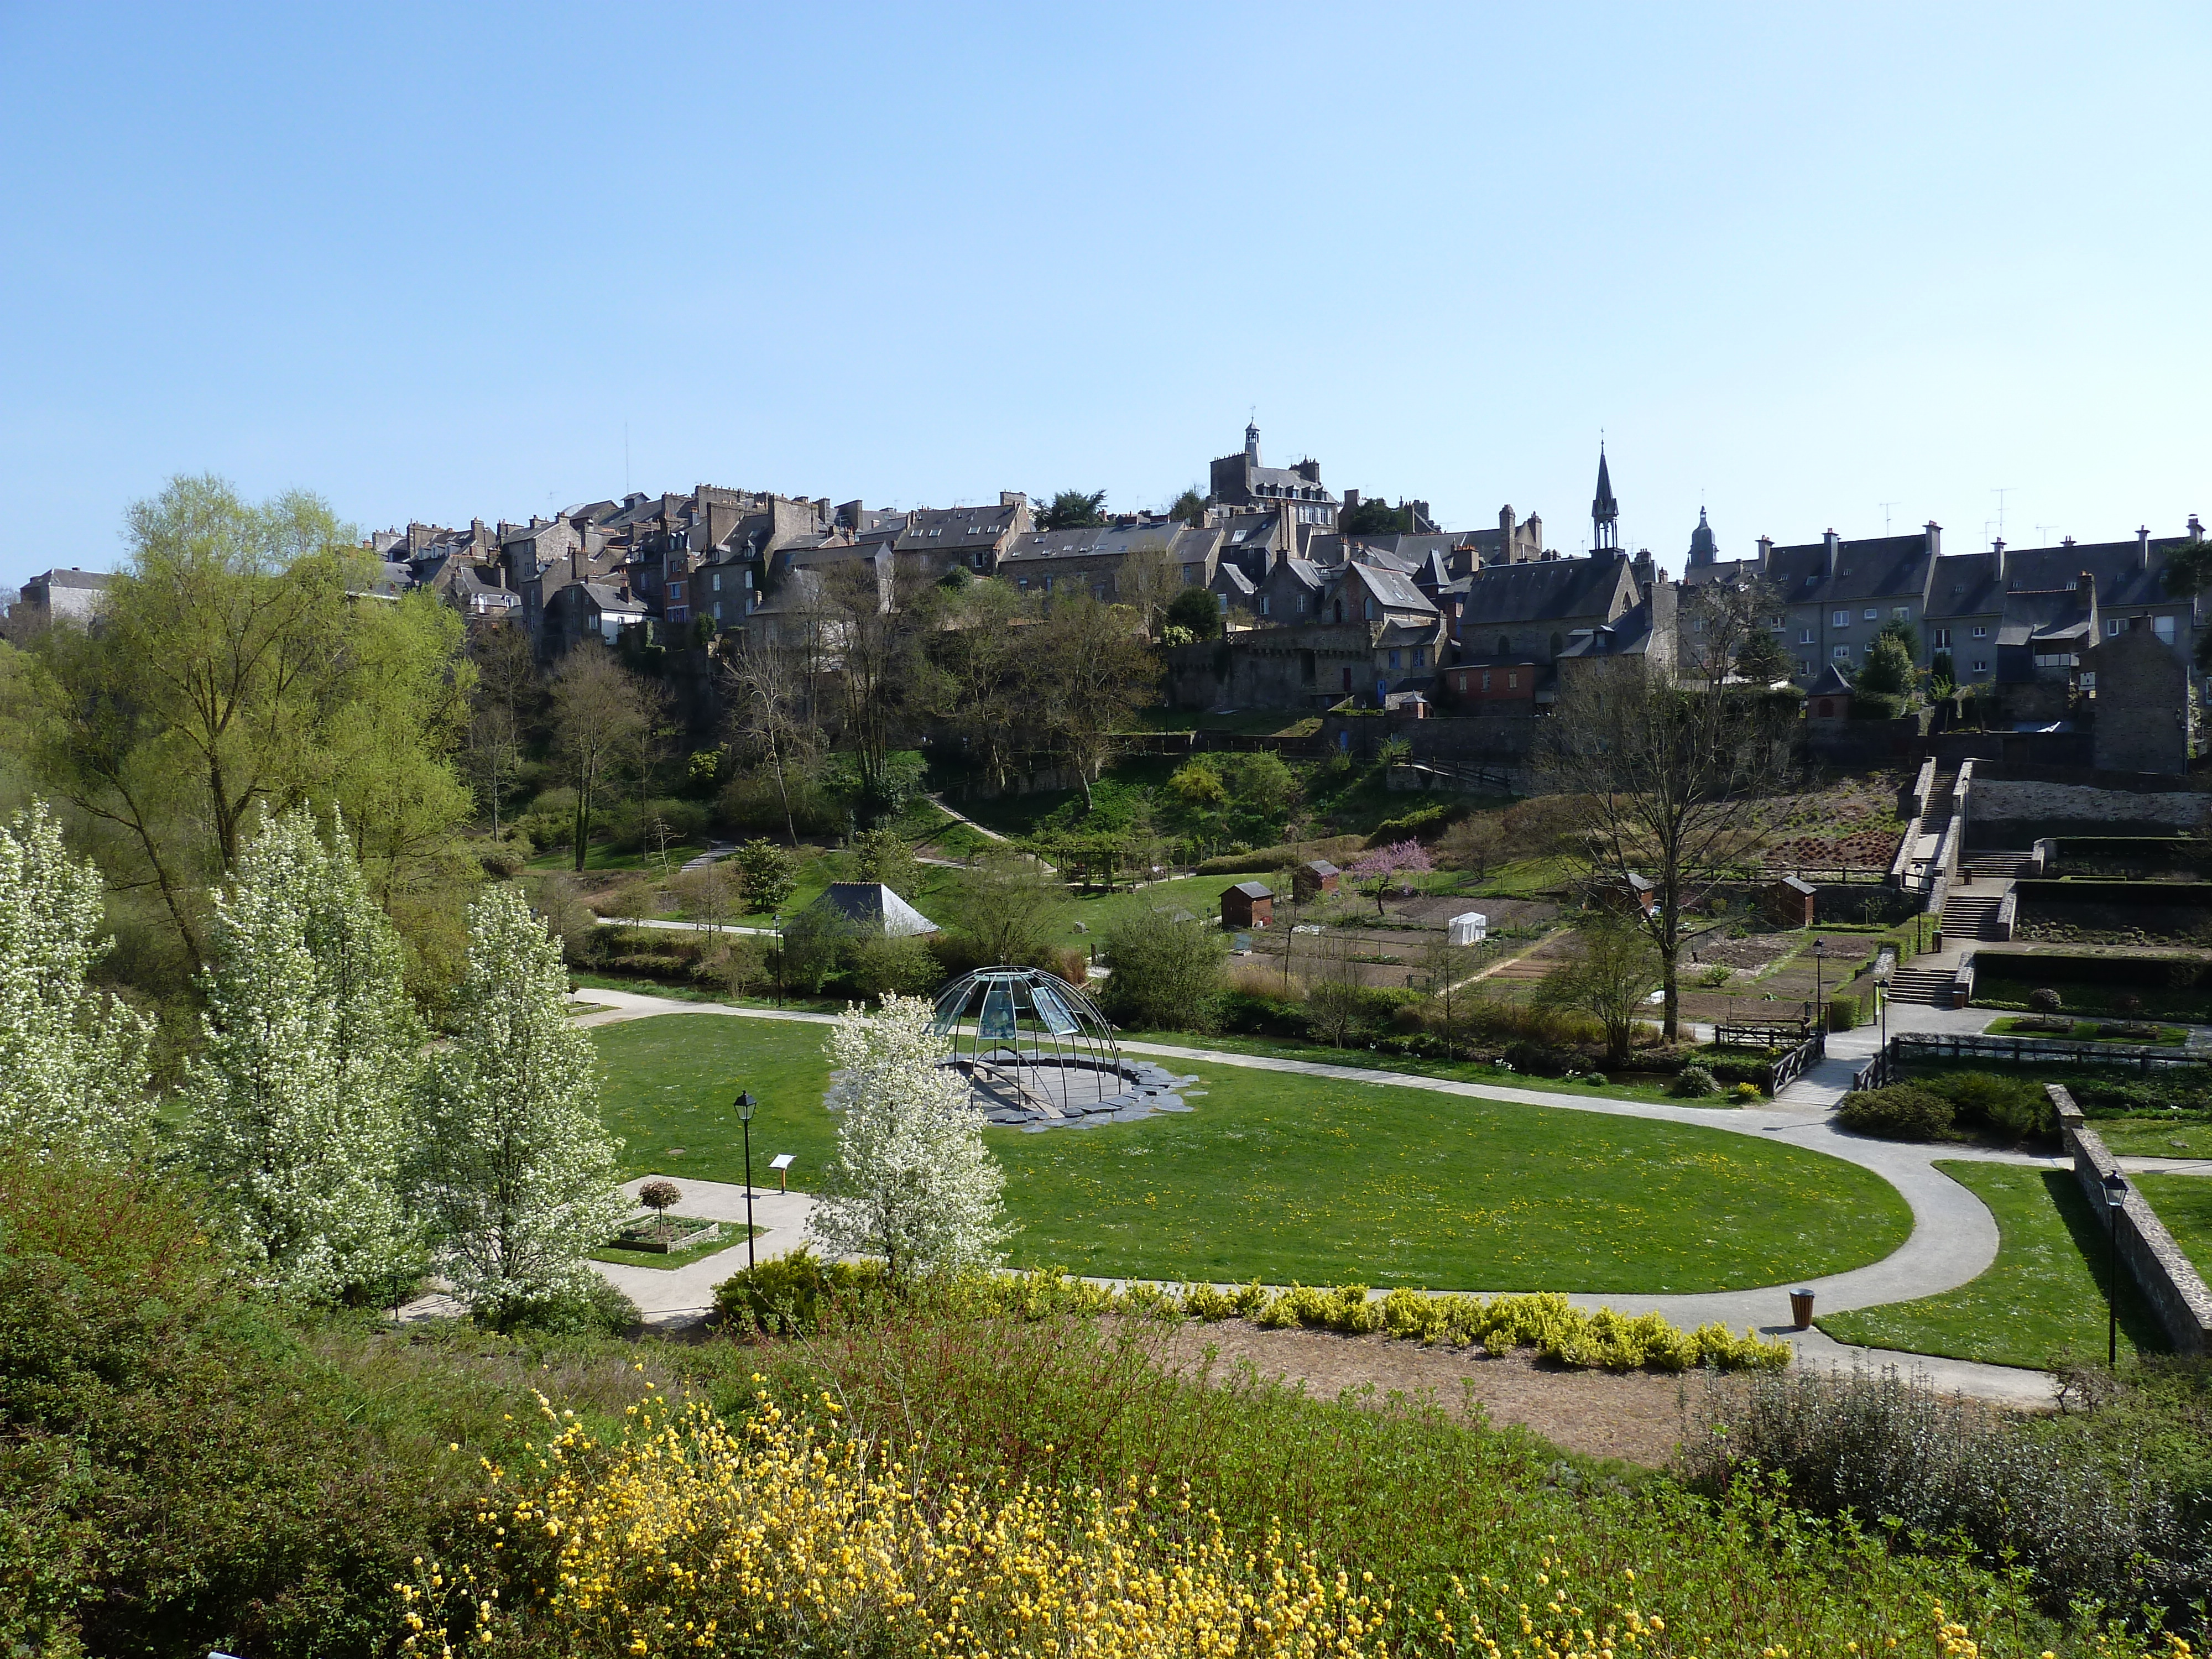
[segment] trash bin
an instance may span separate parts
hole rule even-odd
[[[1802,1330],[1808,1328],[1812,1325],[1814,1292],[1809,1289],[1798,1289],[1791,1291],[1790,1297],[1792,1327]]]

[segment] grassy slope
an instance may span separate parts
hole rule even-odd
[[[1011,1251],[1017,1263],[1147,1277],[1416,1284],[1452,1288],[1693,1291],[1826,1273],[1878,1258],[1903,1242],[1910,1224],[1903,1201],[1875,1176],[1840,1162],[1729,1133],[1190,1063],[1201,1081],[1194,1112],[1092,1129],[991,1133],[1008,1173],[1009,1208],[1024,1231]],[[757,1174],[775,1152],[795,1152],[801,1188],[832,1151],[833,1125],[819,1104],[828,1073],[820,1026],[676,1015],[596,1030],[608,1067],[607,1121],[629,1140],[626,1172],[742,1179],[738,1126],[726,1103],[744,1086],[762,1099],[754,1139]]]
[[[2115,1154],[2134,1157],[2212,1157],[2212,1123],[2203,1120],[2138,1117],[2096,1119],[2090,1125]]]
[[[1998,1258],[1984,1273],[1960,1289],[1930,1298],[1819,1318],[1820,1328],[1843,1342],[1989,1363],[2039,1368],[2057,1358],[2100,1358],[2106,1348],[2107,1258],[2101,1219],[2093,1212],[2072,1172],[1973,1162],[1944,1161],[1936,1166],[1979,1196],[1995,1215],[2002,1235]],[[2158,1352],[2166,1346],[2148,1307],[2128,1279],[2122,1287],[2120,1339],[2124,1350]]]
[[[2202,1277],[2212,1281],[2212,1179],[2201,1176],[2148,1173],[2131,1177]]]

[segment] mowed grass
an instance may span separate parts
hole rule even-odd
[[[2212,1122],[2203,1119],[2145,1118],[2096,1119],[2090,1124],[2114,1154],[2130,1157],[2212,1157]]]
[[[2145,1172],[2130,1177],[2202,1277],[2212,1281],[2212,1176]]]
[[[1195,1076],[1191,1112],[1089,1129],[989,1132],[1006,1172],[1014,1264],[1142,1278],[1419,1285],[1490,1291],[1689,1291],[1763,1285],[1838,1271],[1877,1259],[1902,1244],[1911,1223],[1903,1199],[1871,1172],[1818,1154],[1716,1130],[1196,1062],[1175,1061],[1177,1074]],[[754,1126],[756,1180],[775,1152],[797,1152],[793,1186],[805,1190],[834,1149],[834,1122],[820,1104],[829,1073],[822,1024],[678,1014],[595,1030],[606,1068],[605,1118],[628,1141],[624,1172],[742,1180],[738,1123],[728,1103],[745,1086],[763,1102]]]
[[[1971,1283],[1938,1297],[1817,1318],[1819,1327],[1838,1340],[1864,1346],[2007,1365],[2041,1367],[2060,1359],[2102,1358],[2106,1346],[2109,1257],[2103,1218],[2094,1212],[2072,1171],[1946,1159],[1936,1166],[1976,1194],[1990,1208],[2000,1228],[2000,1254],[1989,1269]],[[2122,1274],[2119,1340],[2124,1350],[2158,1353],[2167,1347],[2154,1316],[2128,1276]]]

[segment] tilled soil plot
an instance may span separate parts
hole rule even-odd
[[[1524,1352],[1492,1358],[1478,1348],[1457,1350],[1373,1334],[1352,1336],[1301,1329],[1268,1330],[1240,1320],[1212,1324],[1187,1322],[1161,1334],[1158,1362],[1182,1374],[1196,1374],[1212,1356],[1211,1377],[1218,1382],[1247,1363],[1259,1377],[1299,1384],[1316,1398],[1333,1400],[1349,1392],[1379,1407],[1393,1395],[1429,1399],[1455,1416],[1466,1417],[1474,1407],[1492,1424],[1520,1424],[1564,1449],[1656,1467],[1666,1464],[1686,1434],[1686,1413],[1703,1407],[1708,1385],[1705,1379],[1645,1372],[1613,1373],[1553,1367]],[[1723,1377],[1716,1386],[1726,1391],[1739,1385]]]

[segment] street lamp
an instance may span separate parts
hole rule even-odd
[[[2116,1169],[2104,1176],[2102,1182],[2108,1212],[2109,1225],[2108,1332],[2108,1368],[2117,1370],[2117,1300],[2118,1285],[2119,1263],[2117,1240],[2118,1224],[2129,1186]]]
[[[750,1169],[750,1127],[757,1105],[756,1099],[749,1091],[739,1093],[735,1103],[744,1130],[744,1148],[746,1189],[748,1268],[750,1273],[756,1265],[753,1231],[752,1182]]]
[[[1812,954],[1815,963],[1816,982],[1814,1005],[1816,1021],[1826,1024],[1826,1012],[1822,989],[1822,967],[1826,951],[1826,941],[1822,938],[1816,939]]]

